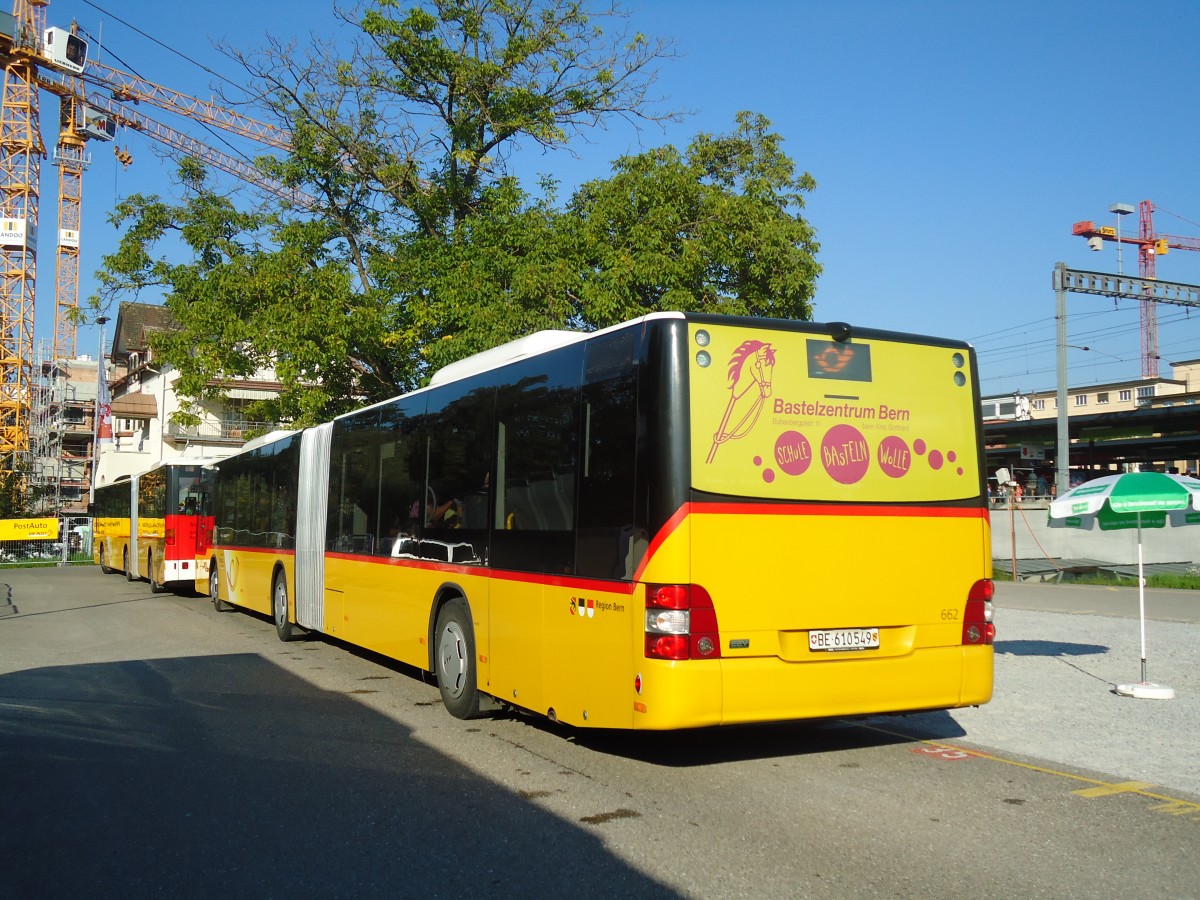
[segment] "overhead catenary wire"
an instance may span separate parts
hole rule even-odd
[[[1055,375],[1056,366],[1049,356],[1056,344],[1054,336],[990,347],[976,345],[984,384],[1034,380]],[[1130,321],[1122,323],[1094,323],[1098,326],[1071,332],[1072,341],[1085,342],[1098,352],[1113,352],[1120,360],[1091,359],[1075,364],[1075,369],[1102,370],[1115,373],[1101,381],[1118,381],[1128,376],[1116,374],[1121,368],[1135,363],[1136,359],[1129,355],[1140,330],[1137,319],[1131,317]],[[1159,348],[1159,358],[1166,360],[1179,354],[1195,356],[1199,344],[1190,329]],[[1162,326],[1184,325],[1200,321],[1185,309],[1159,319]],[[1112,315],[1115,311],[1105,310],[1082,315],[1078,319]],[[985,387],[984,396],[1009,393],[1012,389],[989,390]],[[1054,319],[1043,320],[1046,330],[1052,329]],[[1012,365],[1028,359],[1027,365]],[[1122,341],[1122,347],[1115,344],[1116,340]],[[1045,359],[1045,364],[1039,364],[1039,359]]]

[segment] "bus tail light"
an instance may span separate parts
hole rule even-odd
[[[676,660],[721,658],[720,637],[716,613],[711,597],[703,587],[693,584],[650,584],[646,586],[645,613],[645,657],[650,658]]]
[[[963,623],[962,638],[962,645],[993,645],[996,631],[993,621],[994,609],[992,598],[994,594],[994,583],[989,579],[981,579],[973,584],[968,596]]]
[[[168,546],[173,546],[176,542],[176,529],[172,528],[165,528],[165,544]]]

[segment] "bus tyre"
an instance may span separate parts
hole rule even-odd
[[[166,584],[155,580],[152,553],[148,553],[147,560],[147,574],[152,593],[161,593],[166,591]]]
[[[289,620],[287,583],[285,576],[281,573],[275,577],[273,589],[273,598],[272,602],[273,616],[279,640],[286,642],[294,640],[299,636],[299,630]]]
[[[114,569],[108,565],[107,565],[105,548],[102,546],[99,552],[99,566],[102,573],[107,575],[113,573]]]
[[[464,598],[456,598],[445,603],[438,613],[435,644],[435,663],[438,686],[445,707],[455,718],[468,719],[478,716],[480,704],[477,682],[473,633],[469,608]]]
[[[210,595],[215,611],[222,612],[232,610],[232,606],[219,598],[218,585],[218,571],[216,561],[210,563],[208,583]]]
[[[125,550],[123,556],[123,561],[125,576],[127,581],[130,582],[137,580],[136,576],[133,573],[130,563],[130,559],[128,550]]]

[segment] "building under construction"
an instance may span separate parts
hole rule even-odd
[[[29,488],[28,492],[30,511],[37,514],[86,515],[95,460],[94,442],[97,401],[98,361],[93,357],[83,356],[67,361],[55,361],[50,348],[42,344],[38,349],[35,379],[31,391]]]

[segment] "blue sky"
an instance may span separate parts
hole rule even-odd
[[[985,394],[1054,388],[1054,264],[1116,272],[1115,246],[1093,253],[1070,229],[1079,219],[1114,225],[1111,204],[1154,201],[1156,232],[1200,238],[1200,123],[1195,115],[1195,45],[1200,32],[1200,3],[1165,0],[1140,9],[1127,2],[889,2],[866,0],[722,3],[715,0],[647,0],[630,8],[635,29],[675,41],[678,58],[663,63],[657,86],[665,107],[692,112],[678,125],[637,131],[619,124],[572,145],[573,153],[526,153],[514,161],[520,173],[554,175],[567,192],[580,181],[606,176],[615,157],[669,142],[683,148],[695,133],[730,131],[739,109],[763,113],[785,141],[784,150],[819,183],[804,212],[817,230],[824,272],[818,283],[814,319],[969,339],[978,348]],[[237,69],[212,47],[219,39],[247,49],[263,45],[265,33],[301,40],[336,31],[331,3],[319,0],[163,4],[142,0],[52,0],[47,23],[66,27],[73,18],[105,44],[101,60],[160,84],[198,96],[210,97],[214,71],[235,78]],[[127,172],[98,141],[89,145],[94,160],[84,179],[81,299],[95,292],[93,273],[119,236],[104,219],[116,199],[137,192],[170,194],[173,165],[137,133],[121,132],[116,141],[136,156]],[[1072,295],[1068,301],[1068,339],[1069,363],[1073,385],[1137,378],[1141,371],[1138,309],[1133,303]],[[1171,374],[1166,361],[1200,358],[1200,313],[1166,305],[1158,310],[1162,374]],[[53,337],[53,246],[43,246],[36,313],[38,338]],[[1159,278],[1200,284],[1200,252],[1173,251],[1158,261]],[[43,177],[41,234],[53,235],[53,169],[46,165]],[[146,112],[224,150],[216,137],[147,108]],[[96,330],[82,329],[80,352],[95,352]],[[43,122],[55,120],[53,98],[43,95]],[[1126,247],[1123,271],[1137,272],[1136,252]],[[1122,221],[1124,234],[1137,229],[1136,214]]]

